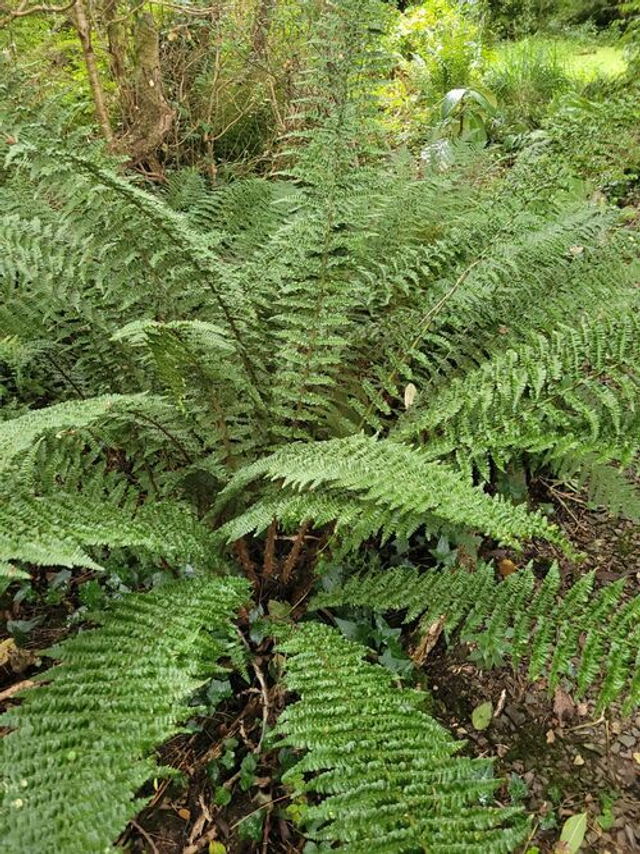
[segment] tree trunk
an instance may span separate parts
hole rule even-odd
[[[171,128],[174,118],[174,111],[166,99],[164,92],[160,63],[159,36],[153,16],[148,13],[142,13],[136,22],[135,31],[136,58],[135,62],[133,120],[127,132],[121,141],[121,146],[134,163],[154,158],[157,151],[164,141]]]
[[[91,26],[86,14],[82,0],[77,0],[71,11],[82,49],[86,69],[93,98],[96,116],[106,141],[111,144],[113,140],[113,133],[105,101],[104,92],[98,69],[91,36]]]

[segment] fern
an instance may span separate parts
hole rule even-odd
[[[485,805],[497,786],[488,761],[455,757],[461,746],[425,711],[427,698],[422,692],[394,687],[391,674],[376,665],[363,662],[367,650],[324,625],[312,623],[299,627],[280,648],[286,656],[287,686],[300,698],[283,713],[279,725],[286,746],[307,750],[306,754],[282,779],[295,787],[296,795],[305,803],[308,796],[320,797],[320,802],[299,807],[310,837],[318,841],[336,841],[349,854],[398,854],[421,851],[433,854],[511,852],[526,834],[526,825],[518,809],[501,809]]]
[[[148,504],[137,511],[129,506],[120,507],[114,502],[115,496],[104,496],[101,501],[96,495],[58,493],[54,496],[2,495],[0,511],[0,561],[15,560],[43,566],[85,567],[100,569],[100,560],[87,554],[86,548],[91,546],[126,547],[141,547],[154,554],[179,558],[183,562],[206,566],[213,543],[206,530],[200,525],[187,505],[174,502]]]
[[[628,307],[616,315],[602,318],[595,315],[576,328],[562,327],[549,338],[539,333],[531,342],[498,355],[461,379],[454,380],[426,406],[417,405],[398,429],[398,435],[406,440],[419,435],[427,437],[428,452],[437,458],[454,453],[459,464],[467,468],[475,466],[487,476],[489,460],[503,468],[513,457],[523,453],[544,454],[548,461],[565,457],[571,452],[585,456],[585,442],[592,453],[599,453],[601,460],[632,458],[637,445],[640,383],[637,376],[639,328],[637,317],[629,316]]]
[[[0,422],[0,471],[4,470],[16,456],[28,449],[39,437],[47,433],[63,434],[65,430],[77,430],[90,425],[101,419],[120,415],[150,402],[144,395],[133,395],[127,396],[109,395],[82,401],[74,401],[58,404],[39,410],[34,410],[20,417]]]
[[[579,697],[595,682],[604,677],[597,703],[600,711],[626,692],[626,709],[631,709],[640,703],[636,681],[635,658],[639,640],[640,596],[623,601],[623,580],[593,593],[594,572],[586,574],[562,596],[558,595],[560,580],[557,564],[553,564],[542,583],[537,587],[532,569],[527,568],[512,574],[502,581],[497,580],[492,565],[480,564],[476,572],[425,570],[406,566],[352,576],[336,591],[317,594],[310,606],[315,609],[347,605],[371,608],[380,611],[406,611],[405,624],[420,619],[419,630],[422,634],[444,616],[443,628],[449,640],[456,637],[477,644],[479,661],[500,662],[507,653],[515,666],[523,659],[529,659],[528,676],[532,681],[547,673],[549,689],[552,693],[563,675],[574,679]]]
[[[514,544],[526,537],[542,536],[559,543],[564,542],[559,532],[540,515],[529,513],[498,498],[491,498],[467,482],[447,466],[431,462],[423,452],[388,440],[375,440],[361,435],[324,443],[293,445],[244,469],[234,479],[221,496],[221,503],[240,492],[255,478],[282,479],[282,488],[276,492],[279,501],[290,496],[298,509],[299,521],[318,515],[318,505],[325,499],[324,507],[319,514],[324,523],[331,517],[339,524],[354,525],[351,513],[343,518],[341,506],[352,507],[352,499],[357,498],[368,536],[382,531],[387,538],[401,530],[406,536],[427,522],[437,525],[446,522],[484,531],[502,542]],[[256,505],[223,527],[222,531],[232,541],[253,530],[262,530],[270,521],[259,500]],[[297,491],[310,496],[308,509]]]
[[[22,704],[4,715],[2,724],[15,730],[0,741],[1,782],[0,793],[0,821],[4,851],[16,853],[45,847],[62,854],[111,851],[111,844],[148,798],[138,794],[146,780],[163,773],[151,755],[155,746],[172,735],[186,718],[198,711],[186,702],[204,678],[222,670],[220,660],[231,656],[238,663],[240,654],[230,627],[235,613],[247,597],[247,584],[238,579],[192,581],[168,584],[148,594],[126,596],[99,618],[101,627],[82,633],[48,652],[63,663],[44,674],[45,685],[28,691]]]

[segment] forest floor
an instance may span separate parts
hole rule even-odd
[[[544,680],[529,684],[523,668],[515,672],[509,667],[481,671],[469,661],[465,645],[447,650],[439,643],[427,659],[426,670],[440,720],[466,742],[465,751],[472,756],[496,756],[495,771],[505,781],[497,796],[502,803],[519,803],[533,818],[530,847],[551,854],[565,818],[585,811],[589,816],[583,854],[630,854],[640,850],[640,713],[624,719],[617,705],[596,719],[592,701],[575,702],[561,687],[550,697]],[[304,844],[285,811],[286,791],[279,782],[281,757],[276,749],[263,755],[259,766],[250,770],[245,788],[239,758],[250,754],[260,735],[264,703],[273,717],[283,704],[282,688],[273,683],[266,699],[257,687],[238,682],[236,697],[222,705],[217,715],[192,732],[176,736],[160,752],[161,763],[180,769],[181,775],[173,781],[161,780],[144,792],[152,799],[120,840],[126,851],[150,854],[271,854],[301,852]],[[525,556],[496,553],[495,558],[509,557],[522,565],[530,559],[543,570],[556,558],[567,585],[575,582],[577,575],[595,568],[597,584],[607,584],[625,576],[628,596],[640,587],[640,529],[631,523],[589,509],[584,498],[541,481],[538,498],[554,505],[553,517],[587,556],[582,564],[570,563],[547,544],[535,544]],[[38,652],[62,638],[68,631],[67,617],[77,608],[76,584],[57,605],[15,601],[1,616],[5,620],[39,621],[19,647],[10,638],[0,642],[0,711],[12,703],[17,686],[27,687],[34,675],[46,665]],[[489,726],[479,732],[472,724],[473,709],[489,701],[494,712]],[[229,804],[214,805],[222,788],[235,795]],[[214,784],[208,771],[213,761],[223,772]],[[268,670],[270,653],[267,641],[264,652],[264,667]],[[42,590],[47,591],[46,572],[41,575]]]

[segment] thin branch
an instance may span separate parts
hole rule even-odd
[[[71,2],[57,6],[53,6],[42,4],[29,7],[26,0],[22,1],[16,10],[9,10],[2,7],[2,12],[8,16],[0,20],[0,27],[4,27],[11,23],[13,20],[35,14],[60,14],[70,10],[75,4],[77,0],[71,0]]]

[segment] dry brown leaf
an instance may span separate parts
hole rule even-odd
[[[557,687],[555,691],[553,707],[555,713],[561,723],[565,720],[569,720],[575,715],[575,704],[571,697],[561,688]]]
[[[412,660],[419,666],[423,664],[431,650],[434,648],[443,630],[446,619],[446,615],[441,615],[435,622],[431,624],[421,639],[420,643],[411,655]]]
[[[16,644],[12,637],[0,642],[0,667],[10,663],[11,658],[16,649]]]
[[[36,656],[29,650],[17,647],[13,638],[8,638],[0,643],[0,666],[8,666],[16,673],[22,673],[36,661]]]
[[[511,560],[507,558],[503,558],[499,563],[499,571],[500,575],[504,578],[516,572],[518,568],[516,564]]]

